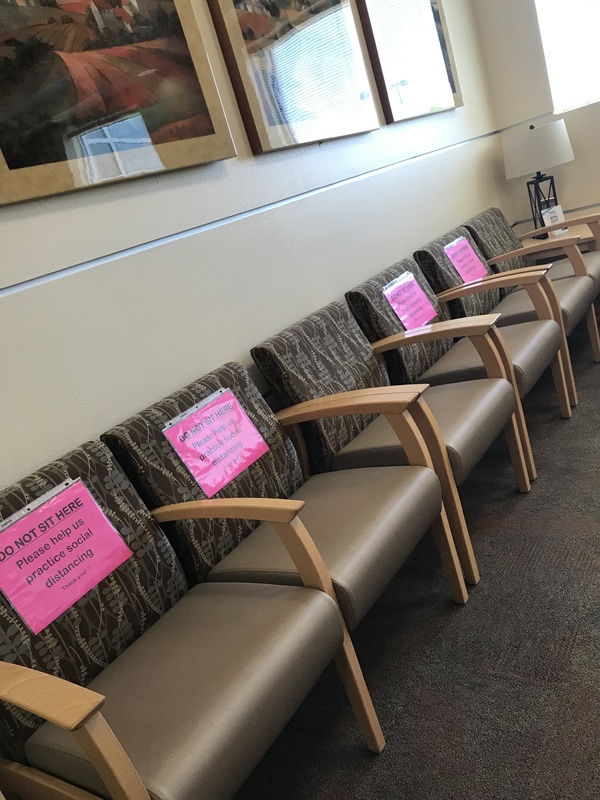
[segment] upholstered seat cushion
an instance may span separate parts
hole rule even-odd
[[[430,470],[420,467],[381,467],[374,469],[360,469],[314,475],[292,496],[307,503],[299,514],[316,544],[331,575],[345,620],[349,628],[353,629],[365,615],[441,510],[441,493],[437,476]],[[269,524],[263,523],[217,564],[209,574],[208,580],[249,581],[298,584],[299,577],[290,557]]]
[[[591,278],[584,276],[569,277],[552,284],[556,293],[562,310],[567,336],[571,333],[574,328],[584,317],[594,299],[596,293],[595,284]],[[533,303],[525,289],[512,293],[503,299],[492,311],[502,314],[498,322],[498,327],[534,320],[537,316]]]
[[[527,322],[502,328],[501,334],[513,363],[520,396],[524,397],[533,387],[544,371],[550,364],[560,344],[560,329],[558,324],[552,320],[540,320],[532,322]],[[470,340],[463,338],[445,355],[421,376],[422,381],[434,385],[467,380],[484,377],[485,373],[480,357]]]
[[[425,391],[424,397],[437,421],[446,445],[456,483],[461,485],[501,431],[507,419],[514,409],[515,401],[513,389],[507,381],[500,379],[486,379],[431,387]],[[342,469],[383,465],[401,465],[407,463],[405,454],[397,436],[385,417],[381,415],[337,454],[334,460],[334,469]]]
[[[339,611],[333,600],[320,591],[297,587],[236,584],[201,584],[189,592],[178,604],[88,685],[108,698],[102,712],[137,769],[152,798],[159,800],[222,800],[230,798],[274,740],[342,644],[342,627]],[[107,791],[72,736],[47,722],[28,741],[26,751],[32,765],[106,797]]]
[[[600,291],[600,251],[593,251],[582,254],[588,273],[595,285],[595,290],[596,296]],[[567,259],[562,259],[553,263],[548,274],[553,281],[574,277],[574,272],[571,262]]]

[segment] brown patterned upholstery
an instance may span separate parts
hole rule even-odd
[[[389,380],[382,361],[373,351],[344,302],[335,302],[307,317],[252,349],[252,356],[282,405],[286,407],[320,396],[369,387],[389,385]],[[333,457],[370,423],[375,419],[374,415],[329,418],[303,424],[302,428],[309,456],[311,472],[325,472],[331,470]]]
[[[215,497],[265,497],[284,498],[290,496],[302,483],[301,469],[293,446],[283,433],[274,416],[242,365],[230,363],[207,375],[111,429],[102,438],[113,451],[145,501],[151,507],[205,498],[204,493],[171,446],[161,431],[167,422],[220,388],[230,388],[269,446],[270,450],[219,492]],[[204,580],[211,568],[217,563],[256,527],[254,521],[232,520],[204,520],[170,523],[165,529],[185,570],[190,586]]]
[[[485,262],[485,258],[467,229],[460,227],[447,233],[419,249],[414,253],[414,257],[437,294],[463,284],[463,280],[444,251],[444,247],[463,235],[471,245],[475,252],[485,265],[488,274],[494,274]],[[498,290],[492,290],[487,292],[472,295],[450,302],[449,306],[452,317],[460,317],[489,314],[500,301],[500,295]]]
[[[346,295],[346,300],[360,327],[371,343],[405,330],[404,326],[383,294],[384,287],[404,272],[411,272],[438,314],[431,322],[435,323],[449,319],[447,306],[438,302],[434,293],[420,268],[413,259],[406,258],[379,273],[350,291]],[[452,340],[439,340],[434,342],[421,343],[386,352],[384,356],[392,384],[416,383],[421,375],[442,357],[452,347]]]
[[[172,607],[186,591],[184,575],[171,547],[106,447],[100,442],[91,441],[0,493],[0,519],[6,519],[68,478],[81,479],[134,554],[37,636],[31,633],[10,605],[0,595],[0,658],[4,661],[31,667],[81,685],[87,685]],[[43,722],[39,718],[11,705],[0,703],[0,750],[3,757],[25,763],[24,743]]]
[[[491,207],[485,211],[473,217],[462,225],[471,233],[471,235],[487,261],[508,252],[522,248],[522,244],[514,233],[507,219],[499,208]],[[491,266],[493,271],[499,273],[521,268],[528,266],[526,257],[517,257]],[[518,289],[520,287],[510,287],[501,291],[503,296]]]
[[[485,211],[478,214],[470,219],[463,225],[471,234],[474,240],[486,259],[490,259],[510,251],[522,248],[522,244],[514,233],[507,219],[499,208],[491,207]],[[528,266],[526,257],[515,257],[515,258],[494,266],[494,271],[501,272]]]

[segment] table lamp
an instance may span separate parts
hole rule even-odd
[[[560,119],[537,127],[530,125],[529,129],[519,134],[507,137],[502,140],[503,146],[506,178],[510,179],[534,173],[534,177],[527,182],[528,194],[535,228],[542,228],[544,224],[542,212],[559,204],[558,203],[553,175],[542,174],[542,170],[565,163],[574,159],[574,155],[564,120]]]

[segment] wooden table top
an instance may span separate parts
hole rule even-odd
[[[593,235],[587,224],[580,224],[569,227],[568,232],[563,236],[581,236],[579,244],[587,243],[593,240]],[[532,237],[522,240],[522,245],[525,247],[529,245],[537,244],[541,241],[547,241],[549,249],[554,249],[556,245],[560,243],[561,236],[554,236],[550,233],[549,238],[545,240],[536,239]],[[565,221],[565,226],[568,226],[568,218]],[[535,256],[539,257],[540,253]]]

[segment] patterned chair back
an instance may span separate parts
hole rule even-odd
[[[414,257],[424,273],[426,278],[435,291],[439,293],[463,284],[463,280],[447,255],[444,248],[460,237],[465,237],[485,266],[486,272],[490,275],[495,274],[486,263],[485,257],[478,247],[470,233],[465,227],[459,227],[432,241],[415,252]],[[477,315],[489,314],[500,301],[500,292],[494,289],[487,292],[471,295],[449,303],[450,311],[453,317],[463,317]]]
[[[0,492],[0,519],[5,520],[69,479],[80,479],[133,553],[130,557],[38,634],[34,635],[6,599],[0,594],[0,640],[1,656],[4,661],[30,667],[85,686],[124,651],[182,597],[186,590],[185,577],[171,546],[104,444],[91,441],[12,486]],[[0,703],[0,755],[27,764],[23,744],[43,722],[40,718],[6,703]]]
[[[389,381],[383,362],[374,352],[344,303],[335,302],[314,313],[252,349],[252,356],[283,407],[289,406],[321,396],[370,387],[389,385]],[[311,473],[329,471],[333,457],[374,419],[373,414],[331,418],[301,424],[307,448]]]
[[[403,273],[410,272],[414,277],[437,313],[430,323],[440,322],[450,318],[446,305],[438,302],[435,294],[417,263],[412,259],[404,259],[384,270],[347,293],[346,299],[351,311],[362,330],[371,343],[405,330],[404,326],[383,293],[384,287]],[[395,385],[418,382],[421,375],[449,350],[453,343],[451,339],[417,344],[386,352],[384,356],[391,383]]]
[[[463,227],[467,228],[479,248],[487,260],[522,247],[521,243],[515,234],[507,219],[499,208],[491,207],[485,211],[473,217],[465,223]],[[498,273],[521,268],[528,266],[527,259],[523,257],[516,257],[506,261],[492,266],[493,270]],[[502,290],[503,297],[519,287],[512,287]]]
[[[259,497],[286,498],[295,492],[303,482],[301,469],[295,450],[245,369],[240,364],[228,363],[111,429],[102,436],[150,508],[173,503],[205,499],[205,494],[165,436],[163,430],[168,422],[220,389],[230,389],[270,449],[218,493],[214,497]],[[231,520],[187,520],[163,526],[179,558],[190,586],[202,581],[212,568],[256,527],[255,521]]]

